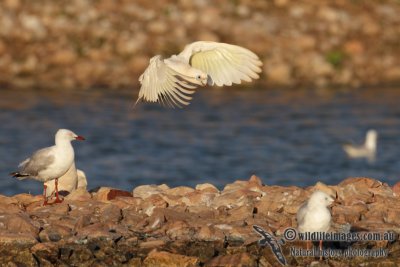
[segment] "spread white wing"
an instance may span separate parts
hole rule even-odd
[[[220,86],[226,85],[230,86],[232,83],[239,84],[243,81],[249,82],[253,79],[258,79],[261,69],[262,63],[256,54],[245,48],[239,46],[222,43],[199,41],[186,46],[184,50],[178,55],[185,58],[190,65],[195,68],[203,71],[209,75],[208,84]]]
[[[167,65],[161,58],[161,56],[156,56],[151,59],[148,67],[145,71],[139,78],[141,85],[137,102],[141,100],[149,102],[158,102],[165,105],[173,107],[181,107],[181,105],[188,105],[192,97],[189,95],[194,94],[196,86],[186,81],[174,70]]]

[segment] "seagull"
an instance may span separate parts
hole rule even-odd
[[[85,138],[76,134],[70,130],[64,129],[59,129],[55,136],[55,145],[53,146],[44,148],[37,151],[30,157],[19,164],[19,171],[10,173],[14,177],[20,180],[29,178],[43,182],[47,182],[55,179],[55,184],[56,198],[55,203],[60,203],[61,201],[58,194],[58,178],[59,178],[66,174],[74,162],[74,150],[71,144],[71,140],[85,140]],[[44,183],[44,201],[43,205],[47,205],[46,188],[48,187]]]
[[[313,232],[326,232],[330,229],[331,225],[331,214],[328,208],[334,201],[334,199],[323,191],[317,190],[311,194],[310,198],[306,202],[302,204],[297,213],[298,230],[300,233]],[[319,249],[322,250],[322,240],[320,240],[319,245]],[[307,240],[307,250],[309,247],[309,243]]]
[[[66,173],[58,179],[58,190],[59,192],[64,191],[68,191],[66,192],[70,193],[76,190],[77,188],[82,187],[86,189],[87,183],[86,176],[84,172],[78,169],[77,170],[74,162],[73,163]],[[46,187],[46,197],[48,198],[56,194],[55,187],[55,180],[51,180],[44,183]]]
[[[376,130],[371,129],[367,131],[366,136],[365,142],[364,144],[360,146],[356,146],[349,144],[343,145],[343,148],[347,155],[351,158],[367,158],[369,162],[373,162],[374,161],[376,156],[377,142],[377,137],[378,135]]]
[[[177,55],[173,55],[165,60],[159,54],[151,58],[149,65],[139,79],[141,86],[138,98],[135,105],[141,100],[148,102],[157,102],[170,107],[178,107],[182,108],[182,105],[189,105],[193,94],[198,86],[214,85],[219,86],[239,84],[243,81],[250,82],[254,79],[258,79],[261,69],[262,63],[257,55],[248,49],[235,45],[224,43],[205,41],[197,41],[186,46],[182,52]]]
[[[77,169],[77,174],[78,178],[77,189],[80,188],[84,188],[86,191],[88,183],[87,182],[87,178],[85,172],[81,171],[83,170]]]

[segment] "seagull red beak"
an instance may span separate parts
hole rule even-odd
[[[76,136],[75,139],[76,140],[82,141],[86,139],[82,136]]]

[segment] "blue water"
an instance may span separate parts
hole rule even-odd
[[[194,186],[199,183],[210,182],[221,188],[227,183],[240,179],[247,179],[253,174],[260,176],[265,184],[308,186],[320,181],[333,185],[350,176],[364,176],[371,177],[393,184],[399,180],[400,172],[400,88],[381,88],[337,90],[228,89],[200,89],[195,95],[192,104],[184,109],[168,109],[152,104],[140,104],[134,109],[130,109],[137,93],[130,91],[91,90],[76,92],[64,92],[0,90],[0,194],[9,195],[22,192],[41,193],[41,184],[35,181],[18,181],[8,176],[9,172],[14,171],[19,163],[37,149],[54,144],[54,134],[58,128],[68,128],[88,139],[83,142],[74,142],[77,167],[85,171],[88,177],[89,187],[110,186],[128,190],[142,184],[158,184],[165,183],[171,186],[185,185]],[[373,165],[362,159],[349,160],[341,149],[342,143],[350,141],[362,144],[366,130],[375,128],[379,132],[377,160]]]

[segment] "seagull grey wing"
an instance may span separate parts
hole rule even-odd
[[[50,153],[51,149],[52,148],[46,148],[39,150],[32,155],[31,157],[20,163],[19,168],[20,166],[20,174],[25,175],[30,175],[26,177],[18,177],[18,179],[23,179],[29,177],[35,177],[42,171],[48,168],[48,166],[52,164],[56,158]]]
[[[298,226],[302,224],[303,224],[304,220],[307,210],[307,202],[306,202],[302,204],[299,209],[296,216],[297,220],[297,222]]]
[[[192,98],[190,95],[193,94],[196,87],[186,81],[174,70],[167,65],[161,58],[161,56],[156,56],[151,59],[148,67],[139,79],[141,86],[137,102],[141,100],[149,102],[157,102],[172,107],[182,107],[182,105],[189,105]]]
[[[207,84],[221,86],[226,85],[239,84],[243,81],[249,82],[253,79],[258,79],[259,77],[258,73],[262,71],[261,69],[262,63],[256,54],[245,48],[239,46],[222,43],[206,42],[199,41],[187,46],[181,55],[187,58],[189,56],[189,64],[193,67],[207,73],[209,77]],[[187,52],[191,50],[191,54]]]

